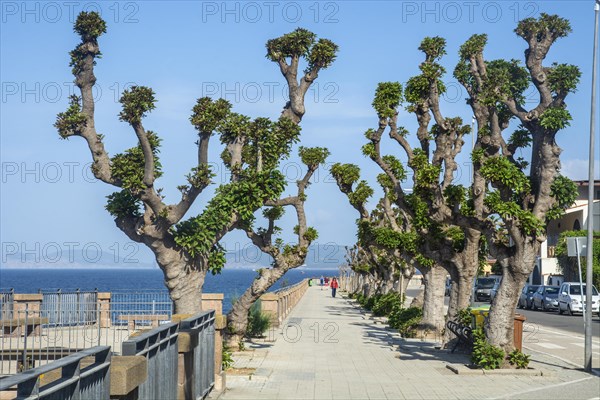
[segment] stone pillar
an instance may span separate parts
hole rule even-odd
[[[227,325],[227,320],[225,315],[217,315],[215,322],[215,379],[214,390],[221,392],[225,391],[226,385],[226,375],[222,368],[222,357],[223,343],[224,331]]]
[[[222,305],[224,297],[224,294],[220,293],[202,293],[202,310],[215,310],[215,315],[223,315],[223,307]]]
[[[13,314],[15,318],[24,318],[26,309],[28,310],[28,317],[40,317],[40,313],[43,296],[42,294],[13,294]]]
[[[260,297],[261,303],[261,308],[262,312],[270,316],[271,320],[271,327],[279,327],[279,295],[272,293],[266,293]]]
[[[98,322],[101,328],[107,328],[111,327],[110,309],[111,293],[109,292],[99,292],[97,295],[97,302]]]

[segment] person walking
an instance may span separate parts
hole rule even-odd
[[[332,290],[332,297],[336,298],[336,291],[339,285],[337,279],[334,277],[331,282],[330,286]]]
[[[321,290],[323,290],[323,288],[325,280],[323,274],[320,278],[320,282]]]

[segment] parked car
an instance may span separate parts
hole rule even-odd
[[[481,278],[477,278],[474,286],[475,300],[480,302],[483,301],[490,301],[490,293],[496,282],[499,281],[499,277],[483,277]]]
[[[559,315],[566,311],[569,315],[573,315],[574,311],[579,313],[583,312],[583,305],[581,299],[581,287],[579,282],[564,282],[560,287],[558,297],[558,307]],[[600,305],[600,296],[597,289],[592,285],[592,302],[591,313],[599,313]],[[586,290],[586,285],[583,283],[583,295],[585,300]]]
[[[532,302],[532,298],[533,294],[537,291],[540,286],[541,285],[532,285],[526,284],[522,289],[518,303],[518,307],[522,309],[527,307],[527,309],[531,308]]]
[[[556,310],[558,307],[558,302],[559,286],[539,286],[538,290],[533,294],[532,299],[532,309],[536,310],[539,308],[544,311],[551,310]]]

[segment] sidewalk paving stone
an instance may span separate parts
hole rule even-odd
[[[227,390],[220,398],[227,400],[242,399],[451,399],[516,398],[539,399],[555,398],[584,399],[597,398],[600,391],[600,378],[586,373],[543,353],[532,352],[531,367],[549,372],[543,376],[513,375],[457,375],[446,368],[446,364],[468,364],[467,355],[436,350],[434,342],[402,339],[378,319],[371,319],[351,300],[340,297],[332,298],[329,291],[323,291],[311,286],[291,313],[289,319],[271,335],[277,341],[261,343],[261,348],[253,351],[234,353],[235,368],[257,368],[251,378],[247,375],[227,376]]]

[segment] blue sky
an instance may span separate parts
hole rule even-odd
[[[106,136],[106,148],[112,155],[136,144],[132,129],[117,119],[120,92],[129,84],[152,86],[158,99],[157,107],[145,121],[145,126],[163,137],[162,158],[165,173],[158,183],[170,203],[179,200],[177,188],[195,162],[195,132],[188,120],[194,101],[201,96],[225,97],[233,103],[235,111],[255,116],[277,117],[285,103],[284,82],[276,65],[264,58],[266,41],[301,26],[340,45],[339,57],[330,69],[324,70],[306,100],[307,113],[302,123],[302,145],[328,147],[331,151],[330,162],[352,162],[360,165],[365,177],[373,179],[378,169],[360,154],[365,129],[376,127],[376,117],[370,105],[378,81],[404,81],[416,74],[423,55],[417,49],[423,37],[438,35],[447,38],[447,55],[442,61],[449,72],[445,79],[448,89],[443,110],[447,116],[461,116],[468,123],[472,116],[464,101],[465,94],[450,74],[457,60],[458,47],[473,33],[489,33],[486,59],[523,58],[525,42],[513,33],[517,20],[544,12],[558,14],[570,20],[574,33],[556,43],[545,63],[566,62],[578,65],[583,74],[578,92],[566,99],[574,121],[557,139],[564,151],[562,157],[563,173],[573,179],[587,179],[593,24],[593,1],[399,1],[213,2],[209,1],[1,2],[0,66],[2,89],[0,128],[2,175],[0,229],[3,256],[16,248],[43,258],[56,249],[80,251],[88,246],[124,257],[133,251],[140,262],[152,259],[148,249],[132,244],[115,226],[109,214],[104,210],[105,196],[113,191],[109,186],[94,180],[89,171],[90,156],[83,139],[60,140],[52,125],[58,112],[64,111],[73,86],[68,53],[79,42],[71,27],[75,16],[82,10],[99,10],[108,24],[108,33],[99,39],[103,55],[95,69],[98,79],[96,124],[98,131]],[[306,207],[309,224],[319,228],[319,243],[352,244],[355,240],[355,213],[323,168],[309,189]],[[227,236],[225,242],[229,250],[246,246],[248,240],[238,232]],[[296,157],[287,161],[284,170],[292,183],[300,174]],[[468,183],[468,155],[460,157],[462,169],[457,181]],[[189,215],[200,212],[212,190],[205,191]],[[400,121],[411,131],[415,126],[414,118],[403,111]],[[210,155],[212,161],[219,163],[219,141],[214,139]],[[402,155],[398,148],[387,142],[386,153]],[[294,222],[285,217],[281,224],[289,233]],[[216,164],[217,173],[224,171]]]

